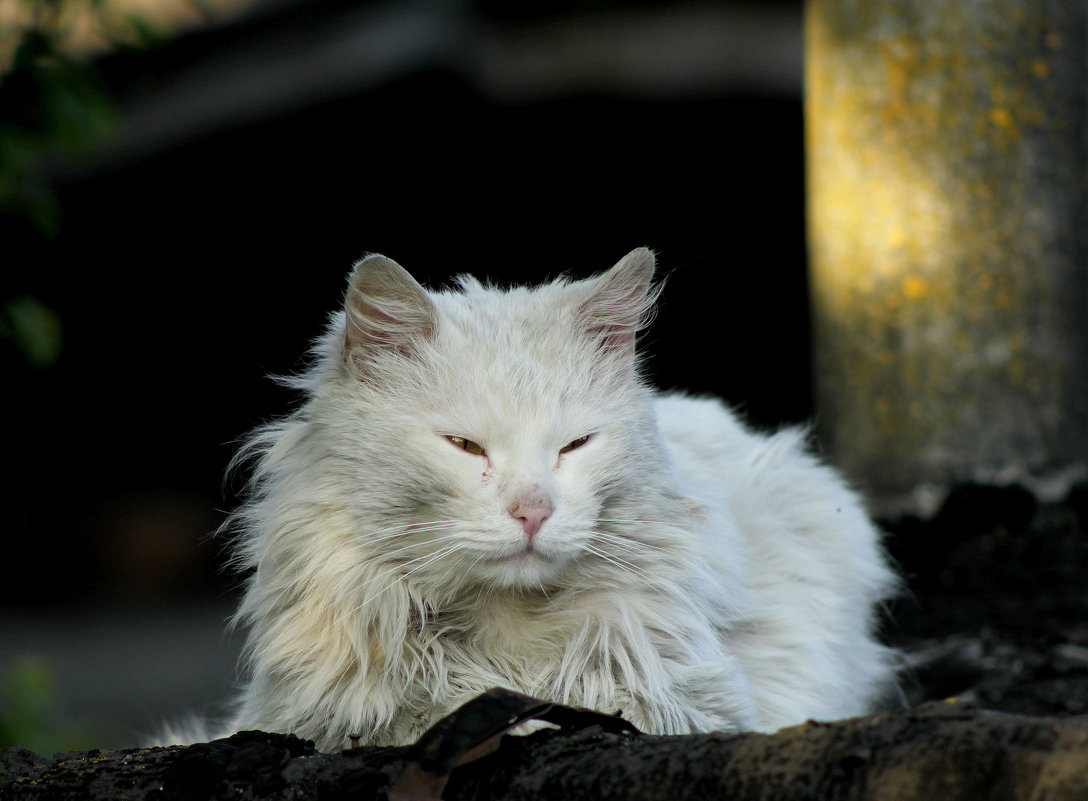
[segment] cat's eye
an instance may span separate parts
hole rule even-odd
[[[465,438],[456,436],[445,435],[445,438],[456,447],[461,449],[471,454],[481,456],[485,455],[484,449],[478,444]]]
[[[591,435],[587,435],[572,441],[560,449],[559,454],[565,454],[583,446],[589,441]]]

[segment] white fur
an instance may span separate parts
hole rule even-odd
[[[370,744],[408,744],[438,718],[474,695],[497,685],[555,701],[622,713],[645,731],[660,733],[776,728],[811,718],[837,718],[864,712],[891,677],[889,653],[871,638],[875,606],[895,585],[859,501],[834,473],[805,452],[803,433],[793,428],[768,437],[748,431],[718,401],[652,393],[639,378],[633,343],[652,306],[652,254],[640,248],[598,279],[500,291],[463,278],[459,291],[425,292],[400,267],[378,255],[360,262],[351,277],[346,307],[317,346],[314,368],[296,382],[307,395],[300,411],[256,434],[249,451],[258,454],[251,499],[239,512],[241,566],[253,571],[237,618],[248,627],[247,662],[250,677],[233,727],[295,732],[327,750],[346,747],[351,734]],[[531,539],[514,510],[531,503],[550,514]],[[459,449],[449,435],[479,443],[483,456]],[[561,448],[589,434],[586,444],[561,454]]]

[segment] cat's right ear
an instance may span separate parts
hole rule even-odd
[[[411,356],[422,342],[434,336],[437,326],[437,312],[426,292],[406,270],[392,260],[380,255],[370,255],[356,264],[349,278],[345,304],[345,326],[343,346],[344,363],[351,369],[362,375],[369,373],[369,367],[385,353],[392,351]]]
[[[653,252],[647,248],[637,248],[629,253],[608,271],[593,280],[591,292],[578,309],[581,327],[598,339],[604,351],[630,356],[634,354],[636,333],[648,325],[659,290],[651,284],[656,263]]]

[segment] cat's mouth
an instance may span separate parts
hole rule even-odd
[[[518,586],[535,585],[554,576],[565,561],[541,548],[537,542],[527,542],[516,548],[506,549],[500,552],[495,552],[480,561],[480,565],[493,580],[508,586]]]
[[[535,545],[533,541],[529,541],[522,547],[489,557],[485,560],[494,563],[510,563],[524,561],[532,561],[536,562],[551,561],[551,557],[542,552],[540,548]]]
[[[523,588],[540,586],[541,582],[556,578],[562,567],[562,560],[545,554],[535,547],[527,546],[517,552],[500,555],[496,555],[487,561],[484,573],[490,580],[501,586],[511,588]]]

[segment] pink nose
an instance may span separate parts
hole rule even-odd
[[[521,523],[526,536],[531,539],[538,533],[544,522],[553,514],[554,506],[550,500],[546,501],[535,499],[533,501],[515,502],[509,509],[509,514]]]

